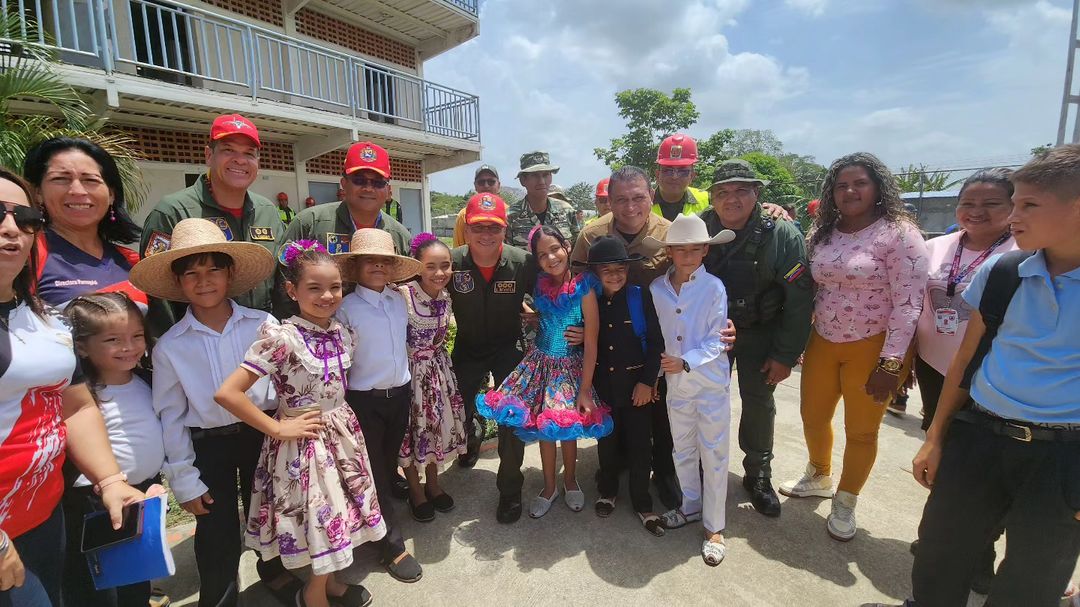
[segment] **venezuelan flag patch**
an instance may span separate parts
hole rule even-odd
[[[789,283],[791,283],[798,279],[805,271],[805,265],[801,262],[797,262],[784,276],[785,280]]]

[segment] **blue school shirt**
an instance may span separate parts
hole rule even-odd
[[[107,242],[103,245],[103,257],[99,259],[83,251],[48,228],[44,233],[48,254],[39,274],[38,295],[49,304],[62,309],[68,302],[81,295],[106,290],[130,290],[119,286],[127,281],[132,264],[115,246]]]
[[[1080,267],[1050,279],[1043,252],[1039,251],[1019,265],[1021,283],[1009,305],[1002,324],[990,350],[973,379],[970,395],[982,407],[1003,418],[1040,423],[1080,423]],[[1001,258],[1000,254],[989,259],[977,272],[962,296],[969,305],[978,309],[992,266]]]

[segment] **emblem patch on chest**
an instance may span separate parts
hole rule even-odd
[[[497,294],[512,294],[516,293],[516,281],[496,281],[494,287],[494,292]]]
[[[326,233],[326,245],[327,251],[331,254],[347,253],[350,249],[350,236],[346,234],[332,233]]]
[[[232,230],[225,217],[211,217],[207,219],[216,225],[223,233],[227,241],[233,241],[234,239]]]
[[[170,238],[168,235],[154,230],[149,238],[146,249],[144,253],[144,257],[148,257],[154,254],[168,250],[170,243]]]
[[[471,293],[475,288],[475,282],[473,277],[469,271],[455,271],[453,274],[453,286],[454,290],[460,293]]]
[[[250,227],[250,239],[253,241],[273,241],[274,239],[272,228],[268,227]]]

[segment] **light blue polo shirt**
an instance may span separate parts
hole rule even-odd
[[[1044,255],[1041,251],[1019,264],[1019,275],[1023,279],[1008,308],[1002,324],[989,352],[973,379],[970,395],[982,407],[1004,418],[1041,423],[1080,423],[1080,268],[1061,274],[1052,280],[1047,269]],[[970,285],[961,293],[964,300],[974,308],[978,308],[992,267],[1002,255],[996,255],[978,269]]]

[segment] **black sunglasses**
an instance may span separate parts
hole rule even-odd
[[[33,207],[28,206],[5,201],[0,201],[0,223],[6,220],[6,215],[11,214],[17,227],[24,232],[31,234],[38,232],[43,229],[45,225],[45,221],[41,211]]]
[[[494,186],[497,180],[493,178],[487,179],[478,179],[474,182],[478,185],[483,186]]]
[[[355,187],[367,187],[369,185],[375,189],[380,189],[385,188],[389,182],[382,178],[368,179],[361,175],[349,175],[348,179]]]

